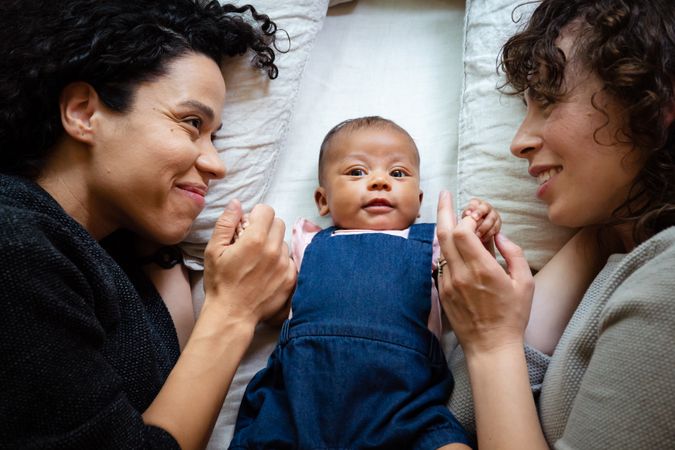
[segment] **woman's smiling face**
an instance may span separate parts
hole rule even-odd
[[[218,65],[205,55],[189,53],[170,62],[167,74],[137,87],[130,110],[121,114],[103,107],[91,120],[98,121],[96,140],[93,146],[89,186],[95,204],[100,206],[98,220],[105,221],[103,228],[127,228],[143,237],[162,244],[176,243],[185,237],[193,222],[204,206],[204,198],[210,180],[224,177],[225,169],[212,143],[213,134],[221,127],[221,112],[225,98],[225,84]]]
[[[529,163],[529,174],[538,179],[539,185],[536,195],[548,205],[548,216],[553,223],[570,227],[580,227],[605,223],[626,199],[633,182],[643,165],[639,153],[621,131],[625,124],[620,104],[602,91],[602,84],[598,76],[583,69],[573,56],[574,35],[568,29],[558,40],[558,46],[564,53],[568,62],[565,72],[565,95],[554,104],[542,104],[526,93],[527,114],[512,142],[511,151],[515,156],[527,159]]]

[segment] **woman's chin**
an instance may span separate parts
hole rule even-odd
[[[560,208],[555,208],[554,205],[548,205],[547,215],[550,222],[555,225],[570,228],[579,228],[585,225],[578,219],[580,219],[579,215],[571,214],[565,211]]]
[[[187,236],[190,230],[190,226],[186,227],[177,227],[175,226],[170,229],[161,230],[157,233],[153,233],[151,240],[161,245],[165,246],[169,246],[178,244],[184,240]]]

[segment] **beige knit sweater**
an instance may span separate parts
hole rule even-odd
[[[656,449],[675,448],[675,226],[655,236],[626,255],[613,255],[589,288],[567,327],[549,363],[548,357],[531,349],[526,349],[532,385],[537,398],[542,428],[550,445],[557,449]],[[466,428],[475,433],[475,427],[469,381],[463,353],[451,338],[449,364],[455,378],[455,386],[449,405]]]

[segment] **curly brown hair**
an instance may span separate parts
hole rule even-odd
[[[523,29],[509,39],[503,47],[500,55],[499,68],[506,76],[506,84],[500,88],[509,94],[521,95],[527,90],[535,101],[550,103],[558,101],[565,93],[565,66],[568,61],[556,42],[564,27],[574,24],[576,31],[573,57],[585,68],[596,74],[603,84],[602,90],[621,105],[626,125],[615,137],[619,142],[628,140],[643,155],[645,164],[633,183],[627,199],[614,211],[610,225],[629,222],[634,223],[633,236],[637,244],[675,223],[675,126],[667,117],[675,102],[675,2],[670,0],[542,0]]]
[[[273,79],[278,76],[274,50],[276,23],[250,5],[237,6],[209,0],[3,0],[0,4],[0,132],[0,172],[35,178],[39,175],[54,145],[63,132],[58,101],[62,89],[71,82],[83,81],[93,85],[104,104],[115,111],[124,112],[131,107],[135,91],[141,83],[151,81],[165,74],[172,61],[190,52],[203,54],[219,63],[228,57],[250,53],[253,57],[252,63]]]

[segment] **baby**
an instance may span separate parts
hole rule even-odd
[[[361,448],[410,449],[467,448],[471,441],[446,406],[453,384],[438,338],[441,332],[440,307],[432,276],[438,256],[434,224],[416,224],[423,196],[420,186],[420,162],[417,147],[408,133],[393,122],[376,116],[345,121],[333,128],[324,139],[319,158],[319,186],[314,195],[320,215],[331,215],[334,226],[324,230],[302,219],[293,229],[292,253],[300,270],[290,318],[284,322],[279,342],[268,363],[251,381],[244,395],[230,449],[352,449]],[[463,214],[471,214],[480,224],[478,232],[486,243],[500,230],[500,218],[488,204],[474,199]]]

